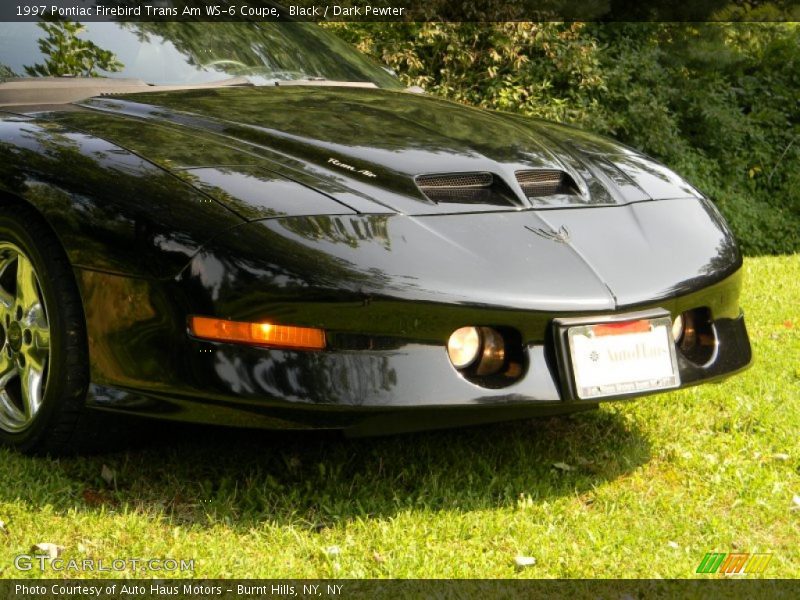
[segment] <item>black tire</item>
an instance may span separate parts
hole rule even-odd
[[[67,454],[95,449],[100,433],[109,434],[107,430],[98,429],[97,413],[84,408],[89,380],[89,357],[85,321],[81,299],[68,258],[57,237],[38,213],[26,205],[15,204],[0,206],[0,247],[3,253],[1,259],[7,263],[15,247],[23,253],[38,280],[39,304],[44,304],[44,318],[49,330],[49,347],[43,350],[37,347],[36,352],[49,352],[49,356],[41,360],[44,383],[36,383],[37,410],[24,400],[34,397],[34,393],[16,392],[20,397],[15,401],[13,397],[13,375],[8,384],[2,386],[3,400],[10,398],[25,419],[18,426],[13,419],[13,408],[1,414],[0,427],[0,443],[28,454]],[[9,325],[7,316],[0,317],[0,339],[3,343],[3,359],[17,360],[16,377],[22,378],[25,357],[23,344],[33,344],[30,331],[24,331],[24,342],[19,342],[19,328],[28,326],[21,319],[15,326],[13,319],[22,312],[12,312]],[[3,272],[0,284],[11,276]],[[10,287],[21,288],[17,278]],[[18,255],[14,269],[19,269],[20,260]],[[20,293],[17,289],[14,302],[18,302]]]

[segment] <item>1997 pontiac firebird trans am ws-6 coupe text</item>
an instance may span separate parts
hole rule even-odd
[[[731,233],[712,203],[674,173],[633,149],[570,127],[460,105],[403,89],[395,77],[310,23],[56,23],[3,24],[0,33],[0,440],[23,451],[66,452],[100,438],[95,416],[112,411],[191,421],[272,428],[338,428],[357,436],[580,411],[614,400],[720,379],[749,365],[752,354],[739,304],[742,258]]]

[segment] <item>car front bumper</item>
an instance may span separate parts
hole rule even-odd
[[[183,421],[266,428],[341,428],[354,435],[388,433],[574,412],[597,407],[597,401],[578,401],[565,392],[564,373],[560,373],[552,322],[561,315],[530,314],[531,328],[541,327],[541,339],[523,343],[524,371],[513,383],[495,388],[478,385],[462,377],[451,365],[443,342],[387,336],[339,337],[333,347],[321,352],[283,350],[197,340],[186,334],[186,315],[199,311],[188,295],[176,291],[173,283],[144,281],[78,270],[81,291],[91,302],[86,302],[92,373],[89,405],[97,408]],[[719,380],[747,367],[753,359],[743,314],[738,309],[739,272],[715,285],[683,296],[629,309],[661,308],[673,315],[700,304],[713,307],[717,346],[712,360],[702,366],[678,354],[681,387]],[[501,311],[486,317],[495,321],[505,314]],[[128,297],[128,303],[119,307],[118,297]],[[519,319],[525,316],[506,314],[506,319]],[[613,396],[602,401],[629,399]]]

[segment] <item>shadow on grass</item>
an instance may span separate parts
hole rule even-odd
[[[17,480],[14,486],[0,486],[0,497],[5,501],[22,501],[33,509],[45,502],[58,511],[130,510],[149,516],[161,515],[175,524],[207,526],[222,522],[232,529],[247,531],[262,522],[320,530],[348,520],[389,517],[404,510],[445,510],[468,511],[543,502],[558,497],[576,495],[588,504],[594,487],[623,475],[650,459],[650,445],[635,425],[620,409],[609,408],[580,415],[392,437],[350,440],[333,433],[297,433],[226,429],[165,424],[145,447],[111,455],[56,460],[27,458],[8,453],[3,460],[10,461]],[[106,483],[100,473],[105,464],[116,474],[112,483]]]

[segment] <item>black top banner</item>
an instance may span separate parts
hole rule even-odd
[[[4,0],[0,5],[0,21],[35,21],[46,19],[85,21],[299,21],[352,21],[401,22],[405,21],[478,22],[526,21],[680,22],[728,21],[767,22],[800,21],[800,0],[700,0],[685,2],[670,0],[292,0],[282,3],[264,0]]]

